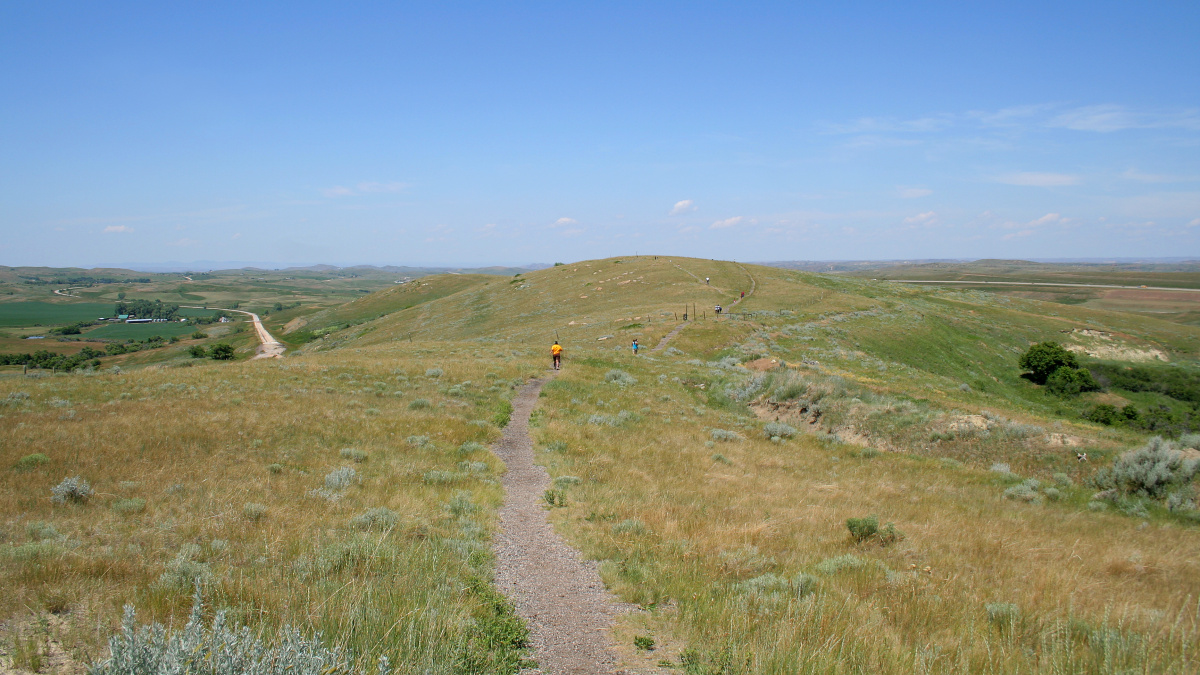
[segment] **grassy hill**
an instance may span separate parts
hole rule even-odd
[[[127,601],[146,619],[181,624],[193,579],[203,581],[209,601],[266,636],[288,623],[355,651],[364,671],[384,654],[400,672],[516,672],[520,626],[488,583],[500,464],[485,448],[507,420],[513,386],[545,372],[553,339],[566,346],[565,363],[529,422],[559,494],[550,508],[558,531],[598,565],[607,586],[644,610],[624,618],[615,633],[627,667],[643,673],[670,666],[687,673],[880,672],[1196,672],[1200,543],[1193,486],[1176,484],[1173,501],[1115,493],[1097,500],[1088,481],[1122,452],[1147,443],[1146,429],[1090,423],[1081,415],[1108,401],[1187,412],[1195,406],[1160,392],[1115,389],[1059,399],[1020,376],[1016,358],[1035,341],[1056,340],[1115,367],[1197,372],[1200,328],[1122,313],[960,289],[936,289],[720,261],[645,256],[581,262],[513,276],[445,275],[397,285],[317,313],[272,315],[302,346],[280,361],[219,363],[175,357],[144,368],[27,378],[0,376],[0,514],[0,620],[26,666],[40,644],[83,662],[97,657]],[[96,491],[85,503],[54,504],[50,488],[76,474]],[[845,521],[876,515],[882,533],[854,540]],[[649,350],[683,322],[690,319],[661,352]],[[635,650],[633,637],[649,635],[655,651]],[[645,347],[636,358],[628,347],[634,337]]]

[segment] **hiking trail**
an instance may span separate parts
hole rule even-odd
[[[678,325],[662,338],[658,344],[649,353],[657,353],[666,347],[669,343],[682,329],[688,325],[686,321]],[[750,280],[751,287],[746,293],[745,298],[753,295],[756,288],[756,280],[745,267],[738,263],[738,267],[742,269],[746,273]],[[745,297],[738,297],[728,306],[731,308],[739,304]],[[677,265],[675,266],[691,275],[698,280],[701,280],[697,276]]]
[[[497,557],[495,586],[513,601],[518,614],[529,624],[532,645],[539,669],[527,673],[598,675],[617,672],[608,632],[618,615],[635,608],[620,602],[605,589],[594,564],[585,560],[553,530],[541,499],[550,482],[544,467],[534,464],[533,444],[528,431],[528,420],[547,378],[532,380],[522,387],[513,401],[513,412],[500,440],[491,447],[508,468],[502,479],[505,495],[493,548]]]

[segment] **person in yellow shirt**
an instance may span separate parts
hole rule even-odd
[[[560,369],[561,361],[561,356],[563,348],[556,340],[551,348],[553,367],[556,371]]]

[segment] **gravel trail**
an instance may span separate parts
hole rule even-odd
[[[533,446],[528,431],[528,420],[542,387],[549,378],[531,381],[520,389],[513,401],[514,411],[501,439],[491,449],[506,463],[507,471],[502,478],[506,496],[500,512],[500,528],[493,545],[497,558],[496,587],[512,600],[519,615],[526,620],[531,630],[531,641],[540,669],[528,673],[597,675],[617,672],[608,632],[617,616],[634,608],[620,602],[606,590],[593,564],[584,560],[553,531],[542,503],[542,495],[549,486],[548,474],[543,467],[534,464]]]

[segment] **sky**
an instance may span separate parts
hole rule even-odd
[[[287,264],[506,265],[560,262],[641,253],[757,261],[965,258],[1056,258],[1200,256],[1200,2],[813,3],[235,2],[171,3],[15,1],[0,3],[0,264],[13,266],[249,260]]]

